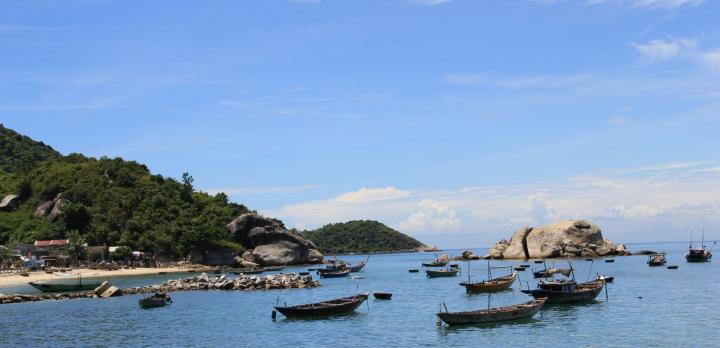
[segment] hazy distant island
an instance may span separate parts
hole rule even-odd
[[[322,253],[328,254],[371,253],[409,251],[430,250],[427,245],[407,235],[393,229],[379,222],[370,220],[356,220],[343,223],[335,223],[326,225],[318,229],[303,232],[303,235],[316,243]]]

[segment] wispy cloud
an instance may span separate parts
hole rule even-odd
[[[698,48],[699,40],[691,38],[680,38],[678,39],[657,39],[644,43],[631,43],[631,46],[635,48],[640,54],[644,62],[649,63],[658,63],[676,59],[684,59],[697,62],[715,71],[720,71],[720,49],[708,50],[705,51]]]
[[[322,0],[287,0],[288,2],[304,4],[318,4],[322,2]]]
[[[379,201],[403,198],[410,196],[410,192],[405,190],[401,190],[394,187],[387,187],[383,188],[362,188],[356,191],[348,192],[341,194],[335,198],[336,201],[346,203],[362,204]]]
[[[298,186],[290,186],[268,187],[257,186],[235,187],[231,187],[205,190],[211,194],[224,193],[228,195],[238,195],[261,194],[276,194],[280,193],[284,194],[301,193],[321,187],[318,185],[300,185]]]
[[[659,9],[669,11],[676,10],[683,7],[687,7],[689,8],[698,6],[704,2],[704,0],[588,0],[584,2],[587,5],[595,5],[613,3],[625,5],[632,8]]]

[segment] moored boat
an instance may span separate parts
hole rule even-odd
[[[598,274],[596,278],[596,280],[603,280],[607,283],[611,283],[614,281],[614,277],[612,276],[602,275]]]
[[[422,266],[425,267],[443,267],[447,265],[448,263],[448,261],[444,261],[437,260],[427,263],[422,263]]]
[[[657,266],[661,266],[665,265],[667,261],[666,262],[665,254],[663,253],[659,253],[655,254],[649,255],[648,259],[647,264],[652,267]]]
[[[685,255],[687,262],[710,262],[712,257],[712,253],[705,248],[704,241],[704,229],[703,231],[703,236],[701,240],[700,247],[698,248],[692,248],[694,247],[691,239],[690,244],[687,254]]]
[[[515,271],[510,275],[496,278],[488,280],[484,280],[479,282],[463,282],[458,284],[465,287],[467,293],[477,293],[492,292],[499,291],[507,289],[512,286],[515,281],[517,277],[517,271]]]
[[[551,269],[546,269],[539,271],[533,272],[533,276],[536,278],[549,278],[553,277],[553,275],[557,274],[561,274],[565,276],[569,276],[572,271],[571,269],[567,269],[549,268]]]
[[[337,278],[346,277],[352,272],[348,269],[344,269],[344,270],[335,271],[331,272],[323,272],[319,273],[320,277],[323,278]]]
[[[98,279],[88,279],[79,274],[56,273],[53,274],[62,278],[58,280],[54,279],[48,281],[44,280],[33,282],[28,282],[29,285],[43,292],[62,292],[79,291],[92,290],[98,287],[102,282]]]
[[[408,272],[411,273],[417,273],[420,271],[417,269],[409,269]]]
[[[436,314],[440,319],[448,325],[464,325],[488,323],[529,318],[536,314],[542,308],[546,301],[545,299],[537,299],[529,302],[507,306],[473,311],[453,312],[441,312]]]
[[[314,317],[336,315],[347,313],[353,311],[363,303],[368,297],[369,293],[363,293],[357,295],[331,300],[314,303],[293,306],[275,307],[276,310],[288,318],[307,317]]]
[[[426,270],[426,275],[428,278],[447,277],[455,276],[459,273],[460,269],[458,268],[450,268],[452,269],[431,270]]]
[[[393,294],[392,293],[384,292],[373,292],[373,296],[377,299],[384,299],[388,300],[391,299]]]
[[[546,298],[548,303],[563,303],[584,302],[593,300],[601,292],[605,285],[605,281],[597,280],[585,283],[577,283],[571,280],[564,280],[562,281],[542,282],[538,284],[538,288],[533,290],[522,290],[523,293],[530,295],[537,299]]]
[[[167,304],[172,303],[171,297],[166,293],[156,293],[151,296],[143,298],[144,299],[139,300],[139,304],[141,308],[151,308],[162,307]]]

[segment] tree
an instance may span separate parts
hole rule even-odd
[[[120,246],[111,253],[110,255],[113,261],[123,261],[127,262],[132,256],[132,250],[130,247],[126,246]]]
[[[65,253],[70,259],[75,261],[76,266],[79,266],[79,260],[85,256],[87,252],[87,244],[85,238],[77,231],[71,231],[68,235],[68,242],[65,247]]]

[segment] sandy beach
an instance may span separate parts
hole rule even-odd
[[[167,267],[165,268],[146,268],[122,269],[110,271],[106,270],[74,269],[66,273],[80,274],[85,276],[89,276],[103,278],[130,277],[152,275],[156,275],[162,272],[169,274],[203,271],[203,268],[193,267]],[[45,273],[44,271],[38,271],[36,272],[30,272],[27,277],[16,274],[0,274],[0,293],[3,287],[22,285],[32,281],[47,280],[55,278],[52,274]]]

